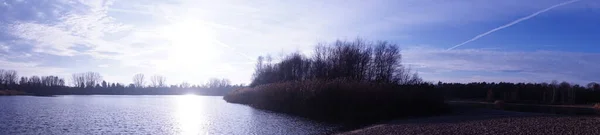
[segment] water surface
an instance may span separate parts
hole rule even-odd
[[[0,134],[135,134],[246,134],[257,134],[261,135],[276,134],[325,134],[334,131],[336,126],[317,122],[301,118],[283,114],[254,109],[248,106],[228,103],[216,96],[201,96],[184,95],[180,96],[69,96],[47,97],[22,96],[0,97]]]

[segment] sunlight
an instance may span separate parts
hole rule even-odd
[[[176,106],[177,112],[175,117],[176,117],[179,124],[179,127],[181,131],[179,134],[184,135],[197,135],[203,133],[204,133],[201,128],[202,126],[202,122],[205,121],[201,116],[203,111],[198,105],[199,102],[201,102],[198,97],[198,96],[191,94],[187,94],[182,96],[178,96],[176,100],[177,101]]]
[[[201,22],[195,21],[181,21],[163,28],[161,34],[171,42],[168,51],[168,59],[161,65],[169,67],[166,69],[174,69],[188,71],[197,70],[207,63],[212,62],[219,54],[219,48],[217,48],[215,44],[216,40],[216,35],[214,30]]]

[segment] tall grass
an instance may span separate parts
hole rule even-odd
[[[25,95],[26,93],[21,91],[11,90],[0,90],[0,96],[4,96],[19,95]]]
[[[283,82],[261,85],[251,88],[245,88],[236,90],[226,95],[224,98],[227,102],[246,104],[256,108],[288,113],[307,117],[320,120],[349,123],[356,123],[375,122],[388,119],[409,116],[434,114],[443,111],[445,105],[443,97],[431,84],[423,84],[401,85],[389,83],[380,83],[361,81],[355,81],[343,79],[321,80],[323,79],[314,79],[312,80]]]

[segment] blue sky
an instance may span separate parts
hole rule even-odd
[[[465,82],[480,81],[531,82],[565,81],[583,84],[591,81],[600,82],[600,1],[590,0],[451,0],[376,0],[284,1],[270,0],[256,1],[234,0],[67,0],[0,0],[0,69],[15,69],[22,75],[57,75],[68,78],[72,72],[100,71],[106,81],[130,83],[134,74],[159,75],[167,76],[167,83],[174,84],[184,82],[199,84],[212,77],[229,78],[235,83],[249,83],[255,58],[261,55],[270,54],[276,57],[286,53],[298,51],[309,54],[316,43],[360,37],[370,40],[387,40],[399,44],[403,50],[403,62],[429,81]],[[452,47],[468,41],[457,47]]]

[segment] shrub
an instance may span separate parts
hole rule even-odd
[[[260,85],[253,88],[247,88],[235,90],[224,97],[226,101],[234,103],[248,104],[256,108],[288,113],[307,117],[315,119],[337,122],[354,123],[374,122],[399,117],[421,115],[427,115],[439,112],[444,109],[444,103],[443,98],[431,84],[424,84],[402,85],[387,83],[379,83],[359,81],[353,81],[344,79],[324,80],[313,79],[315,80],[295,81]]]

